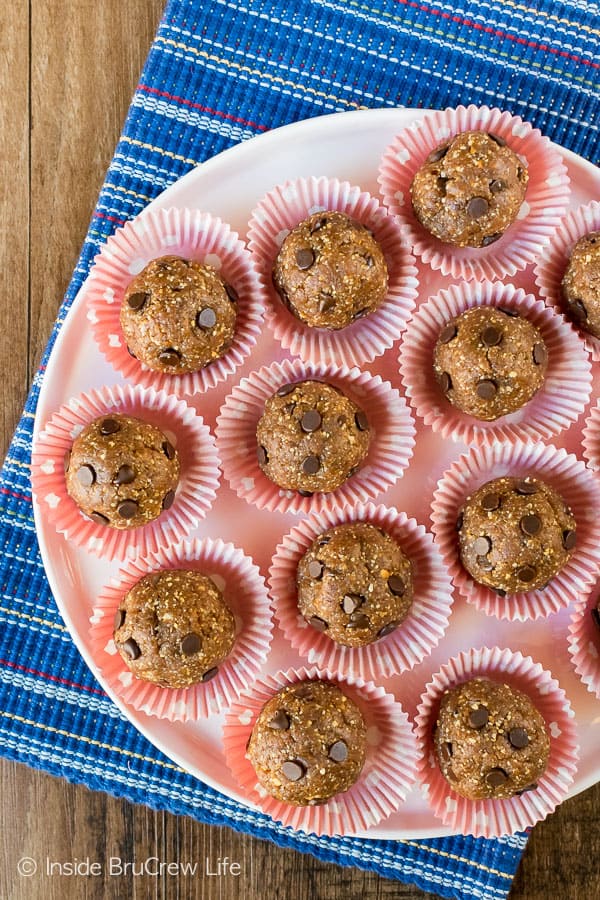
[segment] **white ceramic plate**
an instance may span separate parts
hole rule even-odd
[[[259,198],[276,184],[294,177],[316,175],[339,176],[377,195],[377,162],[396,132],[422,116],[424,111],[384,109],[351,112],[322,117],[284,127],[242,143],[194,169],[158,197],[152,207],[195,207],[221,217],[244,237],[250,213]],[[451,616],[446,636],[432,655],[411,672],[384,681],[412,717],[422,691],[431,674],[461,649],[491,644],[527,652],[558,678],[575,708],[583,754],[571,796],[600,780],[600,703],[584,688],[571,667],[567,651],[568,610],[535,624],[497,622],[459,600]],[[120,568],[75,549],[42,519],[37,503],[34,508],[41,553],[52,590],[72,637],[92,671],[97,673],[89,651],[89,616],[100,587]],[[122,380],[103,359],[92,339],[86,318],[86,288],[84,284],[71,309],[53,351],[41,391],[36,422],[36,435],[60,404],[84,390]],[[221,715],[199,723],[171,723],[128,708],[102,684],[133,725],[172,760],[218,790],[245,804],[224,764],[220,747]],[[219,537],[237,544],[256,560],[265,576],[276,545],[294,522],[296,517],[255,510],[223,485],[212,510],[195,534]],[[415,457],[401,481],[376,501],[398,507],[428,526],[430,500],[439,476],[465,449],[419,427]],[[414,787],[402,809],[362,837],[391,839],[441,836],[450,833],[432,815],[418,788]],[[284,355],[266,330],[246,364],[231,378],[208,393],[191,400],[213,431],[218,408],[235,383],[251,370]],[[600,198],[600,173],[594,166],[566,150],[561,150],[572,178],[572,206]],[[271,671],[301,663],[277,629],[267,668]],[[366,369],[382,374],[399,386],[395,347]],[[442,288],[446,280],[420,265],[420,300],[424,300]],[[580,454],[580,427],[573,427],[559,444]],[[533,274],[530,268],[513,279],[517,285],[534,292]],[[75,332],[77,353],[62,354],[68,340],[71,349]],[[600,365],[594,387],[594,399],[600,394]]]

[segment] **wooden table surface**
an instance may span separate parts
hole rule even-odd
[[[18,0],[5,9],[0,26],[0,269],[3,273],[0,306],[0,433],[4,455],[80,249],[92,210],[163,7],[161,0]],[[1,759],[0,900],[69,900],[73,898],[189,898],[314,900],[396,898],[427,898],[423,891],[356,870],[344,869],[220,828],[204,826],[191,819],[156,812],[76,786]],[[599,785],[565,804],[545,822],[535,827],[512,891],[511,900],[593,900],[600,897]],[[43,870],[46,861],[104,861],[111,857],[140,862],[154,856],[164,862],[210,861],[213,871],[224,856],[240,864],[240,875],[206,876],[49,876],[19,877],[16,864],[24,855],[34,858]]]

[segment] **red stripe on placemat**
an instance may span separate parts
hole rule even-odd
[[[29,502],[32,500],[31,496],[26,495],[11,491],[5,488],[0,488],[0,493],[10,496],[17,499],[22,500]]]
[[[112,222],[120,225],[124,225],[127,220],[123,220],[119,218],[110,215],[95,211],[93,215],[97,218],[105,219]]]
[[[268,131],[270,127],[215,109],[211,108],[176,95],[139,83],[136,90],[138,90],[164,98],[175,102],[219,117],[228,120],[262,131]]]
[[[21,665],[15,663],[11,661],[0,658],[0,664],[30,674],[71,687],[77,688],[103,697],[107,697],[106,693],[102,690],[90,687],[56,676]]]

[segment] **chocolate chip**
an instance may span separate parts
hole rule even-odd
[[[355,424],[359,431],[367,431],[369,428],[369,424],[368,419],[364,411],[360,410],[355,415]]]
[[[108,418],[102,421],[99,428],[100,432],[103,436],[107,436],[116,433],[120,430],[120,423],[114,419]]]
[[[319,304],[319,312],[323,313],[327,312],[335,306],[335,298],[330,295],[322,295]]]
[[[298,781],[304,777],[306,773],[306,768],[304,764],[298,760],[292,761],[291,760],[283,763],[281,770],[286,779],[293,782]]]
[[[486,511],[493,511],[499,508],[501,503],[501,499],[499,494],[495,493],[490,493],[485,495],[482,499],[481,504],[482,509]]]
[[[324,566],[320,561],[316,560],[312,560],[308,566],[308,573],[311,578],[317,580],[321,578],[323,574]]]
[[[315,224],[311,226],[310,230],[310,234],[314,234],[320,230],[328,224],[328,218],[324,217],[319,219]]]
[[[172,506],[175,499],[175,491],[171,490],[166,493],[163,499],[162,504],[162,510],[168,510]]]
[[[499,588],[493,588],[493,590],[498,596],[502,597],[506,597],[508,592],[506,590]]]
[[[348,479],[355,475],[359,469],[361,467],[358,465],[354,465],[348,472],[346,478]]]
[[[109,518],[106,516],[96,511],[94,511],[90,514],[89,518],[97,524],[105,525],[109,524]]]
[[[264,446],[260,445],[257,448],[257,458],[259,465],[263,466],[268,463],[268,455],[267,451]]]
[[[118,507],[118,513],[123,518],[130,519],[135,517],[139,511],[139,505],[135,500],[127,499],[121,502]]]
[[[150,296],[150,294],[145,292],[136,292],[127,297],[127,302],[129,306],[132,310],[139,311],[143,308]]]
[[[489,203],[485,197],[477,196],[470,199],[467,204],[466,210],[468,215],[473,219],[479,218],[487,213],[489,208]]]
[[[536,790],[538,787],[537,783],[534,783],[530,785],[525,787],[520,790],[515,792],[515,796],[520,796],[525,793],[531,791]]]
[[[509,777],[505,770],[499,768],[494,768],[488,771],[485,777],[486,782],[490,788],[495,789],[505,784]]]
[[[490,139],[495,142],[498,146],[502,147],[506,146],[506,141],[501,137],[493,133],[488,132],[487,134]]]
[[[296,384],[294,383],[290,383],[283,385],[277,390],[276,395],[279,397],[283,397],[289,394],[295,390]]]
[[[378,631],[377,636],[378,638],[382,638],[394,632],[398,627],[401,623],[396,620],[390,622],[385,625]]]
[[[497,387],[496,382],[490,379],[483,379],[477,383],[476,392],[480,399],[491,400],[497,395]]]
[[[329,759],[335,762],[341,763],[346,761],[348,757],[348,747],[344,740],[338,740],[329,747],[328,754]]]
[[[173,446],[169,441],[164,441],[162,444],[162,449],[167,459],[172,460],[175,458],[176,454],[175,448]]]
[[[227,295],[231,302],[236,303],[239,301],[239,295],[233,286],[229,284],[225,284],[225,290]]]
[[[302,470],[304,474],[309,475],[314,475],[320,470],[321,466],[320,459],[316,456],[312,455],[305,458],[302,464]]]
[[[448,393],[452,388],[452,380],[450,376],[447,372],[443,372],[439,378],[439,383],[441,388],[444,393]]]
[[[456,325],[451,323],[446,325],[441,332],[438,339],[441,344],[446,344],[450,342],[457,334],[457,329]]]
[[[202,675],[201,682],[205,683],[213,679],[218,673],[218,666],[214,666],[208,670]]]
[[[179,364],[181,360],[181,355],[176,349],[172,348],[167,348],[160,352],[158,357],[159,361],[165,365],[170,366],[174,366]]]
[[[355,628],[368,628],[370,624],[370,621],[366,615],[362,613],[358,612],[351,613],[350,619],[346,627],[354,629]]]
[[[387,579],[387,584],[388,588],[393,595],[398,596],[402,596],[406,590],[406,586],[404,580],[400,576],[396,575],[392,575]]]
[[[510,730],[507,736],[510,743],[515,749],[521,749],[525,747],[529,744],[529,739],[526,729],[519,727],[515,727]]]
[[[81,485],[85,487],[89,487],[93,485],[96,479],[96,473],[94,469],[91,465],[83,465],[77,470],[76,476]]]
[[[313,496],[314,492],[303,490],[298,490],[298,494],[303,497],[309,498]]]
[[[210,307],[206,307],[200,311],[199,311],[196,317],[196,323],[197,327],[203,330],[209,330],[217,323],[217,316],[214,310]]]
[[[515,489],[516,493],[523,495],[533,495],[537,493],[538,489],[537,485],[533,482],[526,479],[523,479],[516,484]]]
[[[121,609],[117,609],[114,616],[113,625],[113,630],[116,632],[124,624],[126,616],[125,610]]]
[[[455,527],[457,531],[460,531],[462,528],[464,520],[464,516],[462,512],[458,516]]]
[[[353,318],[355,320],[359,319],[369,314],[370,310],[371,311],[369,307],[365,307],[361,309],[358,312],[354,313]]]
[[[315,263],[315,255],[312,249],[308,248],[302,248],[296,251],[296,260],[299,270],[307,270]]]
[[[322,418],[318,410],[314,409],[313,410],[309,410],[303,414],[300,423],[302,430],[307,433],[311,433],[318,430],[322,423]]]
[[[543,365],[547,363],[548,357],[548,353],[546,348],[543,343],[535,343],[533,350],[533,360],[536,365]]]
[[[440,161],[447,153],[450,146],[446,144],[441,146],[437,148],[429,154],[426,160],[426,163],[434,163]]]
[[[197,633],[191,632],[184,636],[181,641],[181,651],[186,656],[190,656],[199,652],[202,646],[202,639]]]
[[[491,235],[485,236],[482,240],[482,247],[486,247],[491,245],[498,241],[502,236],[503,232],[499,232]]]
[[[542,520],[536,515],[524,515],[520,521],[520,527],[524,534],[530,536],[534,536],[539,533],[542,527]]]
[[[479,537],[474,541],[472,545],[472,549],[475,554],[479,556],[483,556],[487,555],[490,551],[492,546],[491,540],[487,537]]]
[[[521,582],[528,583],[532,582],[535,578],[537,574],[535,568],[531,566],[525,565],[519,569],[516,574],[518,578]]]
[[[489,722],[489,711],[485,706],[481,705],[469,713],[469,725],[473,728],[478,730],[483,728]]]
[[[117,485],[129,484],[133,482],[135,478],[135,473],[132,467],[126,464],[125,464],[120,467],[114,480]]]
[[[495,194],[501,192],[505,190],[507,186],[506,182],[501,179],[494,179],[490,184],[490,191]]]
[[[497,328],[493,326],[487,326],[481,334],[481,339],[484,345],[488,347],[496,346],[501,343],[503,336],[501,331]]]
[[[519,313],[509,308],[503,307],[498,307],[498,311],[512,318],[517,318],[519,317]]]
[[[312,616],[307,620],[309,624],[319,632],[323,632],[327,630],[329,626],[329,623],[320,617],[316,616]]]
[[[586,322],[588,315],[587,310],[583,302],[579,298],[574,300],[569,300],[569,305],[570,311],[576,322],[581,323]]]
[[[132,358],[137,359],[137,357],[129,345],[126,345],[126,348],[128,353]]]
[[[69,470],[71,454],[71,450],[70,449],[66,451],[65,452],[63,459],[63,466],[65,475],[67,474]]]
[[[287,713],[283,709],[279,709],[273,716],[268,723],[268,727],[276,731],[284,731],[289,729],[290,725],[290,719]]]
[[[591,615],[594,622],[597,628],[600,629],[600,612],[597,607],[593,607],[591,611]]]
[[[564,549],[568,550],[572,550],[576,546],[577,538],[576,532],[573,530],[564,530],[563,533],[563,545]]]
[[[370,268],[374,266],[374,260],[372,256],[368,255],[367,255],[365,256],[364,257],[364,261],[367,267]]]
[[[133,661],[138,659],[141,655],[141,651],[139,646],[133,638],[129,638],[125,643],[121,645],[121,648],[126,655]]]
[[[353,613],[363,604],[364,598],[357,594],[346,594],[343,598],[341,605],[343,610],[347,615],[351,615]]]
[[[445,742],[441,744],[439,752],[443,762],[449,763],[453,756],[453,746],[451,742]]]
[[[442,195],[446,195],[447,183],[449,179],[443,176],[439,176],[437,179],[437,186],[440,191]]]

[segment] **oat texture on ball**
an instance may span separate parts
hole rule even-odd
[[[193,570],[165,570],[145,576],[130,589],[121,602],[115,614],[114,639],[117,649],[125,663],[137,678],[173,689],[186,688],[194,684],[207,682],[217,675],[219,666],[229,654],[235,641],[235,620],[219,589],[208,576]]]
[[[130,354],[152,370],[173,374],[180,374],[197,371],[225,354],[234,338],[238,299],[237,293],[212,266],[175,256],[164,256],[150,262],[130,283],[123,297],[120,315],[121,325]]]
[[[411,200],[416,217],[427,230],[442,242],[461,247],[485,248],[498,240],[516,219],[524,199],[529,176],[525,162],[519,158],[500,136],[480,131],[461,133],[434,149],[416,173],[411,184]]]
[[[337,388],[321,382],[311,380],[282,385],[265,403],[265,410],[257,425],[257,457],[260,468],[268,478],[283,489],[297,491],[304,495],[335,490],[357,471],[367,455],[370,442],[370,429],[367,414]]]
[[[257,719],[248,742],[247,755],[256,773],[259,783],[270,795],[284,802],[299,806],[318,805],[349,789],[358,779],[366,759],[366,727],[362,714],[354,702],[336,685],[320,681],[304,681],[283,688],[264,705]]]
[[[477,307],[466,311],[446,323],[440,333],[434,349],[434,368],[436,379],[449,402],[463,412],[483,421],[492,421],[521,409],[542,387],[548,363],[548,353],[543,337],[535,325],[511,310],[488,307]]]
[[[566,313],[578,327],[600,339],[600,231],[595,231],[583,236],[572,249],[569,261],[562,280],[562,292]]]
[[[544,773],[549,757],[550,743],[544,720],[527,695],[503,683],[483,678],[475,678],[445,692],[441,700],[434,736],[435,753],[441,772],[456,793],[469,799],[506,799],[537,788],[537,781]]]
[[[180,466],[177,452],[160,428],[131,416],[111,414],[98,418],[87,425],[75,439],[71,449],[65,454],[65,474],[67,491],[85,515],[97,523],[119,529],[137,528],[155,519],[174,502],[179,478]]]
[[[576,545],[576,520],[563,499],[552,486],[535,477],[525,475],[521,477],[504,476],[488,482],[480,487],[466,499],[458,517],[457,524],[461,562],[475,581],[493,589],[502,596],[544,588],[568,562]]]
[[[296,317],[309,326],[333,330],[338,330],[376,310],[385,299],[388,285],[388,269],[382,249],[369,230],[360,223],[339,212],[327,211],[315,213],[294,228],[284,241],[273,265],[273,283],[283,302]]]
[[[412,603],[413,587],[411,563],[395,540],[379,527],[369,523],[361,522],[336,526],[317,537],[300,560],[297,572],[298,604],[301,613],[311,626],[338,643],[353,647],[363,646],[385,637],[393,632],[407,616]]]

